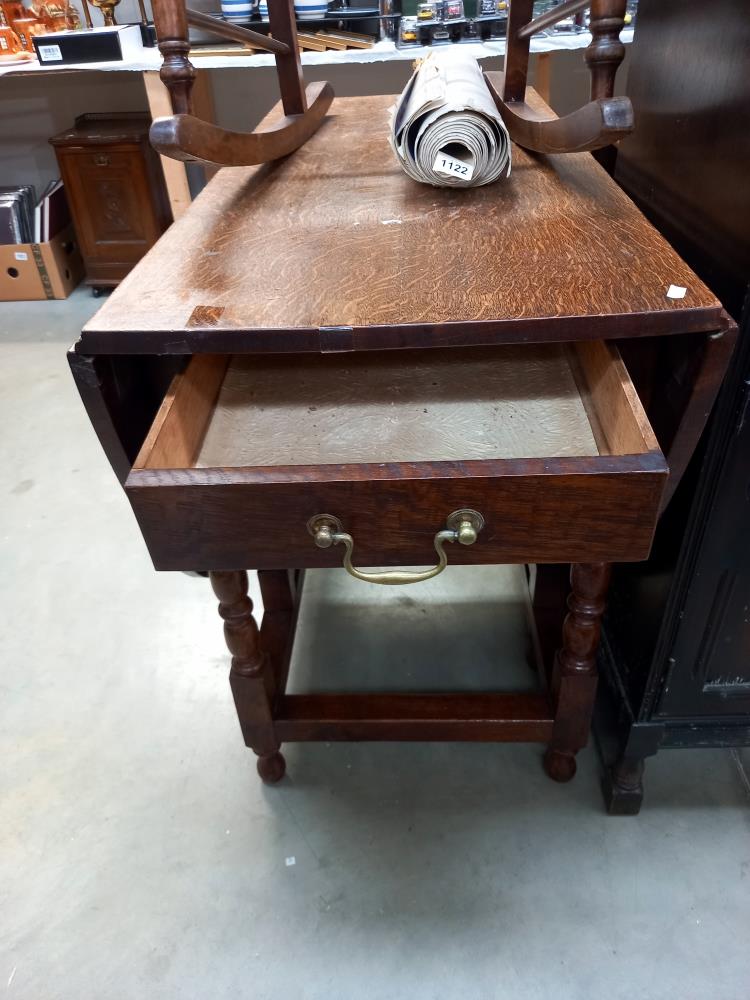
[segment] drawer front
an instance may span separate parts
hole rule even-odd
[[[570,358],[554,345],[509,349],[502,353],[390,357],[386,359],[270,361],[200,357],[175,379],[126,482],[126,489],[156,568],[200,570],[341,566],[345,546],[317,547],[306,526],[317,515],[332,515],[352,538],[354,567],[428,565],[436,563],[435,538],[453,512],[467,507],[481,513],[485,523],[473,545],[445,544],[449,563],[632,561],[648,556],[668,469],[615,348],[601,344],[580,346]],[[421,450],[425,461],[404,460]],[[315,457],[320,464],[300,464]]]
[[[657,459],[651,472],[639,466],[628,471],[621,460],[588,475],[571,467],[576,460],[560,460],[554,469],[535,468],[533,459],[524,470],[506,468],[488,476],[486,469],[473,477],[465,467],[456,467],[452,478],[372,479],[353,481],[266,483],[258,481],[232,482],[228,471],[224,483],[198,469],[191,482],[175,483],[175,476],[150,470],[130,474],[126,489],[157,569],[207,569],[323,567],[341,566],[342,548],[317,549],[306,527],[310,518],[321,513],[335,515],[354,539],[354,565],[428,565],[436,561],[433,539],[454,510],[470,507],[482,514],[486,522],[474,546],[447,545],[448,563],[501,563],[641,560],[649,554],[665,474]]]

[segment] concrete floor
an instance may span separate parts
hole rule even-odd
[[[639,818],[613,819],[603,814],[595,753],[583,752],[575,782],[559,787],[543,776],[538,746],[318,744],[287,747],[288,776],[278,788],[263,788],[240,738],[227,683],[227,657],[207,580],[153,572],[130,512],[84,416],[63,353],[96,303],[82,291],[67,302],[0,306],[0,512],[1,683],[0,772],[0,995],[31,1000],[287,997],[302,1000],[389,1000],[402,997],[477,1000],[620,1000],[746,1000],[750,994],[750,799],[738,756],[725,751],[663,752],[647,766],[647,805]],[[310,575],[294,669],[295,687],[416,683],[527,683],[515,576],[506,569],[459,571],[394,596],[326,571]]]

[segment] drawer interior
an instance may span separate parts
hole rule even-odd
[[[609,342],[592,341],[568,345],[542,344],[440,351],[281,356],[194,355],[184,372],[175,377],[136,462],[134,469],[243,468],[462,461],[644,454],[659,448],[617,348]]]

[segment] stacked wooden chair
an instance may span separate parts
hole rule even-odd
[[[333,90],[327,82],[318,82],[305,87],[302,74],[293,4],[293,0],[269,0],[270,37],[188,9],[183,0],[153,0],[153,10],[159,48],[164,60],[160,76],[170,93],[174,115],[153,121],[150,137],[152,144],[161,154],[180,160],[219,166],[254,165],[284,157],[298,148],[317,130],[333,100]],[[190,24],[232,40],[251,42],[254,47],[274,54],[285,118],[269,130],[243,133],[220,128],[194,116],[190,97],[196,73],[188,57],[190,46],[188,34]]]
[[[270,37],[189,9],[182,0],[154,0],[153,8],[159,48],[164,60],[160,76],[170,92],[174,115],[156,120],[151,129],[151,142],[160,153],[173,158],[217,166],[253,165],[285,157],[305,143],[320,125],[334,97],[333,90],[326,81],[304,86],[292,0],[269,0]],[[624,22],[626,0],[569,0],[532,21],[533,0],[511,0],[504,73],[487,73],[486,80],[514,142],[527,149],[544,153],[565,153],[599,149],[618,141],[633,129],[633,111],[628,98],[613,98],[615,75],[625,51],[618,37]],[[188,34],[191,24],[228,39],[248,43],[275,56],[284,117],[270,129],[248,133],[226,130],[193,115],[190,96],[196,73],[188,57],[190,46]],[[590,6],[592,42],[584,55],[592,73],[591,100],[583,108],[561,118],[551,117],[547,108],[527,88],[530,39],[534,34]]]

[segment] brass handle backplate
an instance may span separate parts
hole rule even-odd
[[[345,547],[343,566],[349,574],[358,579],[367,582],[385,585],[402,585],[424,581],[436,576],[444,570],[448,562],[444,547],[446,542],[458,542],[464,545],[473,545],[484,525],[484,518],[479,512],[469,509],[460,509],[450,514],[446,520],[446,528],[438,531],[434,537],[434,546],[438,556],[438,564],[423,571],[394,570],[390,571],[366,572],[357,569],[352,562],[354,543],[353,537],[344,531],[341,521],[335,515],[323,514],[314,515],[308,522],[307,528],[318,548],[327,548],[340,543]]]

